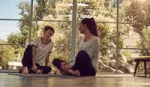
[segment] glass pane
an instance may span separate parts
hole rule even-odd
[[[2,2],[0,2],[0,10],[1,14],[0,15],[0,19],[19,19],[22,17],[20,16],[21,10],[19,8],[19,3],[24,2],[25,2],[25,1],[30,3],[30,0],[5,0]],[[30,8],[30,6],[27,7]]]
[[[21,22],[15,21],[0,21],[0,25],[2,30],[1,29],[0,36],[0,44],[10,44],[17,45],[22,44],[23,47],[26,47],[24,46],[28,43],[29,37],[29,26],[22,26],[21,28],[21,23],[23,22],[19,21]]]
[[[8,36],[11,36],[9,35],[15,33],[13,34],[18,33],[20,32],[19,28],[18,21],[0,21],[1,30],[0,35],[0,40],[1,38],[2,42],[0,42],[1,44],[4,40],[5,41],[7,42]]]
[[[120,24],[119,29],[119,33],[120,37],[119,37],[122,42],[122,46],[120,47],[119,48],[119,62],[118,60],[119,64],[120,70],[124,70],[124,73],[133,73],[134,71],[135,64],[134,59],[135,57],[140,56],[142,51],[141,48],[142,48],[141,39],[139,33],[136,32],[136,29],[133,29],[132,24]]]
[[[86,17],[89,18],[94,17],[97,21],[102,22],[116,22],[116,9],[115,2],[116,4],[115,0],[77,0],[77,20],[80,20]]]
[[[72,0],[67,0],[69,1],[63,0],[34,0],[34,6],[33,11],[34,9],[33,15],[34,13],[33,18],[33,20],[60,20],[71,21],[72,19],[72,8],[71,3],[72,5]]]
[[[149,8],[150,8],[149,4],[150,4],[149,0],[124,0],[121,4],[120,2],[120,6],[119,10],[120,8],[119,12],[120,22],[136,23],[142,24],[144,23],[145,24],[149,24],[149,12],[150,12]]]
[[[21,65],[22,67],[21,61],[25,48],[21,46],[17,45],[0,45],[0,49],[1,47],[0,52],[0,70],[4,72],[8,72],[9,71],[4,71],[8,69],[11,70],[18,70]],[[2,68],[3,70],[1,70]]]
[[[150,30],[149,32],[150,27],[150,23],[149,19],[150,19],[149,15],[150,11],[150,4],[149,0],[124,0],[123,2],[119,4],[120,6],[119,12],[120,24],[121,22],[120,27],[119,29],[121,33],[122,32],[119,36],[123,38],[123,48],[125,49],[122,49],[123,54],[126,56],[127,61],[131,66],[129,67],[125,66],[129,69],[132,70],[131,67],[132,66],[134,67],[135,62],[134,64],[133,58],[135,58],[135,56],[149,56],[150,54],[149,49],[150,45],[149,47],[150,39],[149,41]],[[141,63],[139,70],[141,73],[144,69],[140,67],[144,65],[142,64]]]
[[[104,73],[109,73],[107,72],[111,73],[114,73],[116,70],[116,66],[115,68],[116,64],[116,56],[115,58],[116,50],[116,24],[114,23],[99,23],[101,22],[97,23],[99,34],[99,39],[100,43],[99,46],[100,44],[99,57],[99,63],[98,68],[99,72]]]

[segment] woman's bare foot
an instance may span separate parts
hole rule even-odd
[[[80,76],[80,74],[79,70],[76,70],[75,73],[76,76]]]
[[[56,69],[54,72],[54,75],[57,75],[58,73],[58,71]]]
[[[23,69],[23,67],[19,67],[18,70],[19,73],[22,73]]]
[[[41,69],[37,69],[36,72],[36,74],[42,74],[43,70]]]
[[[22,67],[22,74],[28,74],[28,68],[26,67]]]

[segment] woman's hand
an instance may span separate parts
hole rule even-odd
[[[37,66],[35,65],[33,65],[31,69],[33,69],[31,70],[36,72],[37,68]]]
[[[61,67],[63,71],[68,72],[69,68],[70,70],[70,65],[68,63],[64,62],[62,64],[61,62]]]
[[[76,70],[75,73],[76,76],[81,76],[79,70]]]

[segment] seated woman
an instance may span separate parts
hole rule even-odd
[[[59,69],[60,70],[68,74],[79,76],[95,76],[96,74],[97,65],[98,57],[99,44],[98,35],[96,24],[94,19],[92,18],[85,18],[81,21],[80,26],[80,28],[79,29],[80,33],[84,34],[85,37],[82,39],[79,45],[79,51],[77,55],[75,61],[75,63],[71,68],[68,63],[62,60],[58,59],[54,59],[53,61],[53,65]]]
[[[28,45],[24,53],[23,59],[22,60],[22,64],[24,66],[20,69],[20,73],[41,73],[46,74],[50,72],[51,71],[51,67],[48,66],[49,58],[50,54],[52,51],[53,46],[53,42],[51,38],[54,34],[54,30],[53,28],[49,26],[45,26],[44,29],[44,36],[42,37],[36,37],[33,41],[32,45]]]

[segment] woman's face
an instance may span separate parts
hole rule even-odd
[[[50,38],[54,35],[53,31],[49,29],[50,30],[45,31],[44,34],[45,37]]]
[[[69,68],[70,70],[70,65],[68,63],[64,62],[62,62],[61,65],[61,69],[64,71],[68,71]]]
[[[86,29],[85,26],[85,24],[80,23],[79,28],[80,33],[84,33]]]

